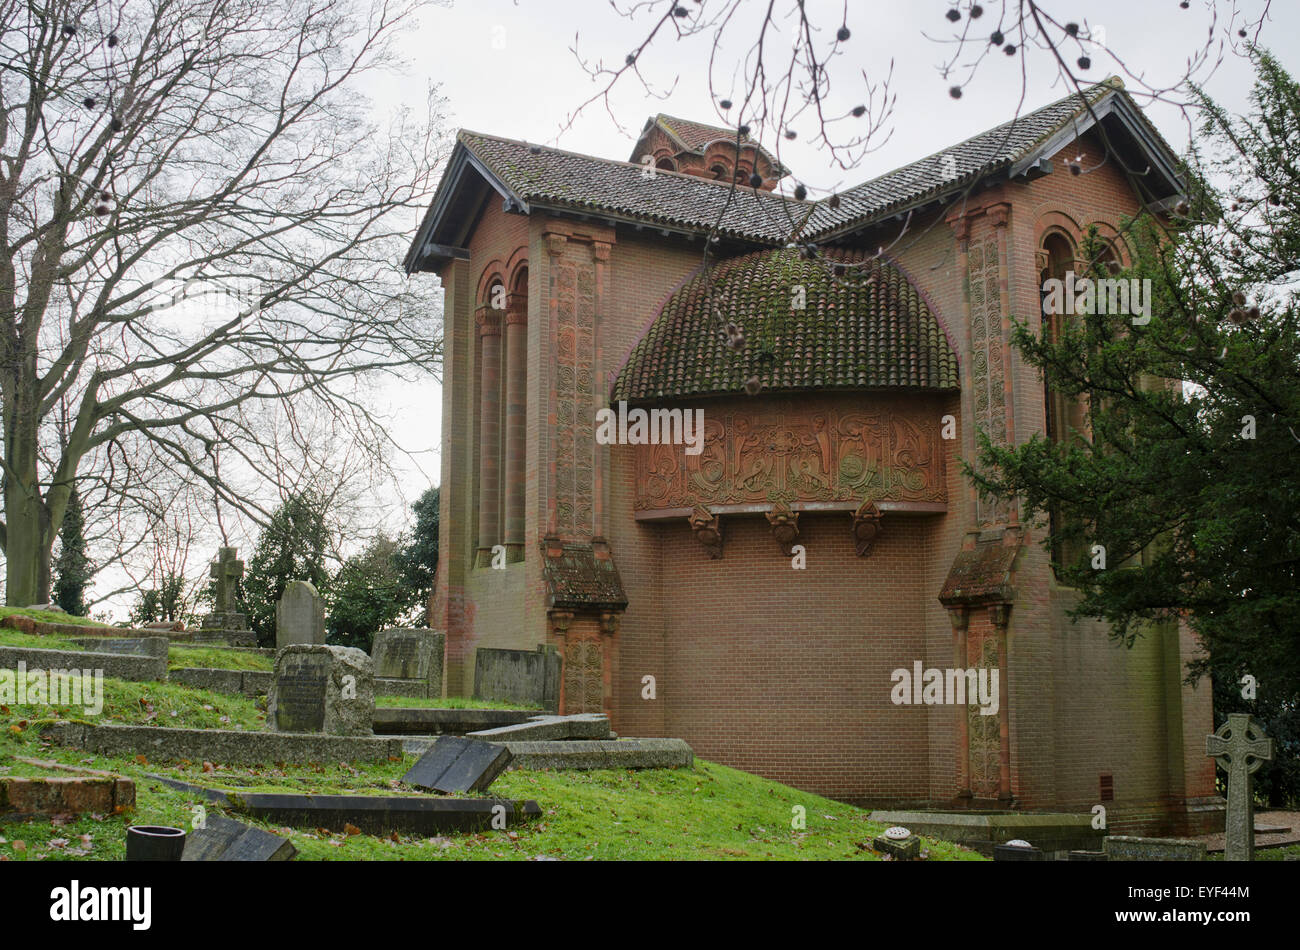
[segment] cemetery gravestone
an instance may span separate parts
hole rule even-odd
[[[210,567],[214,608],[210,614],[203,619],[200,631],[192,636],[196,640],[224,640],[232,646],[254,646],[257,640],[248,626],[246,616],[236,610],[236,599],[237,585],[244,572],[244,564],[237,556],[237,549],[232,547],[221,547],[217,558]]]
[[[1261,726],[1248,713],[1232,713],[1225,724],[1206,740],[1206,755],[1215,758],[1218,767],[1228,773],[1227,805],[1225,823],[1225,860],[1250,861],[1254,859],[1253,774],[1265,762],[1274,758],[1274,740],[1266,737]]]
[[[187,838],[181,861],[291,861],[297,854],[296,848],[288,841],[272,833],[217,815],[206,815],[203,827],[192,830]]]
[[[325,644],[324,600],[309,581],[293,581],[286,585],[285,591],[276,607],[276,621],[277,647],[281,648],[293,644]]]
[[[444,635],[426,628],[401,628],[380,631],[375,634],[372,650],[376,677],[383,680],[404,680],[426,684],[425,695],[441,695]]]
[[[363,651],[351,648],[325,645],[296,644],[285,647],[277,653],[273,681],[268,697],[267,727],[269,731],[297,733],[323,733],[335,735],[371,735],[374,711],[374,679],[371,658]]]
[[[433,745],[401,779],[405,783],[445,793],[485,791],[509,764],[512,758],[511,752],[504,747],[487,742],[457,737],[440,737]]]

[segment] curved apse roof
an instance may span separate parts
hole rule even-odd
[[[829,250],[824,257],[843,268],[804,258],[795,249],[763,250],[719,262],[708,272],[697,273],[668,299],[620,372],[611,391],[613,400],[650,401],[666,398],[741,393],[749,376],[757,376],[766,392],[867,389],[958,390],[958,361],[939,321],[915,287],[897,267],[858,251]],[[726,344],[725,323],[734,321],[745,334],[744,349],[733,352]],[[803,286],[804,309],[796,309],[799,286]]]

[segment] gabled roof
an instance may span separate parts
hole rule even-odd
[[[439,266],[448,259],[469,256],[464,246],[484,197],[493,190],[503,198],[507,210],[528,214],[532,207],[562,213],[591,215],[611,221],[693,235],[707,234],[716,223],[722,237],[753,248],[781,246],[792,241],[823,241],[840,237],[894,215],[937,202],[945,203],[975,185],[1050,173],[1048,157],[1098,124],[1129,167],[1143,173],[1135,179],[1148,202],[1168,201],[1181,191],[1177,157],[1125,91],[1117,78],[1085,89],[1086,106],[1075,93],[936,154],[907,165],[841,193],[837,209],[826,200],[804,203],[771,192],[660,170],[649,176],[645,167],[468,131],[460,132],[447,169],[404,263],[408,272]]]
[[[835,278],[822,263],[789,249],[760,251],[720,262],[706,274],[698,273],[666,301],[642,340],[634,347],[612,390],[614,400],[647,401],[665,398],[741,393],[749,376],[757,376],[766,391],[857,389],[910,389],[949,391],[959,388],[958,364],[950,342],[924,298],[897,267],[855,251],[827,250],[827,259],[849,265]],[[740,352],[729,350],[714,312],[716,306],[738,325],[746,340]],[[802,309],[795,309],[792,288],[803,287]]]
[[[681,146],[682,150],[702,155],[714,142],[724,142],[734,146],[738,140],[738,130],[704,124],[660,113],[648,119],[637,142],[637,147],[653,128],[660,128]],[[770,161],[775,168],[786,171],[771,153],[749,135],[739,136],[741,148],[754,147]],[[638,162],[640,157],[635,146],[630,161]]]
[[[1163,191],[1158,183],[1146,197],[1158,200],[1178,192],[1177,159],[1172,150],[1129,97],[1118,78],[1084,89],[1085,106],[1076,93],[839,194],[839,206],[833,209],[825,199],[819,202],[802,237],[818,241],[942,195],[960,191],[977,181],[992,176],[1012,178],[1044,171],[1041,162],[1109,116],[1117,115],[1119,119],[1108,132],[1124,128],[1143,137],[1150,158],[1158,159],[1153,178],[1165,178]]]

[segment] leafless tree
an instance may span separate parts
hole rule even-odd
[[[590,107],[601,105],[618,124],[609,98],[621,82],[636,81],[646,96],[665,98],[681,78],[654,78],[671,65],[707,49],[707,86],[720,124],[737,130],[737,150],[743,133],[765,141],[780,162],[783,142],[810,138],[840,171],[852,171],[890,138],[897,94],[893,86],[894,62],[873,65],[875,76],[853,63],[854,30],[869,22],[873,5],[830,0],[612,0],[613,14],[639,25],[640,43],[615,57],[589,58],[580,52],[580,34],[574,38],[573,53],[596,85],[596,91],[563,120],[561,135]],[[1133,64],[1121,40],[1139,49],[1151,38],[1089,24],[1079,0],[939,0],[914,6],[933,15],[934,26],[923,31],[923,37],[945,52],[935,75],[951,97],[960,99],[979,70],[994,67],[1019,69],[1021,93],[1014,113],[1019,116],[1031,84],[1030,57],[1041,53],[1051,69],[1046,83],[1079,96],[1081,107],[1091,109],[1083,91],[1102,77],[1118,74],[1137,101],[1171,103],[1183,109],[1189,125],[1195,121],[1196,84],[1203,84],[1227,55],[1242,54],[1259,41],[1272,0],[1246,4],[1239,0],[1207,0],[1170,2],[1169,16],[1201,15],[1209,26],[1204,40],[1189,50],[1180,73],[1160,81]],[[851,266],[825,261],[819,248],[798,237],[806,215],[798,204],[788,204],[784,224],[791,241],[810,258],[822,260],[832,281],[861,281]],[[895,253],[925,232],[907,217],[878,250]],[[725,206],[703,253],[706,281]],[[744,339],[724,325],[720,316],[718,330],[738,349]],[[796,181],[792,194],[801,200],[818,190]],[[838,204],[838,194],[822,190],[822,197]],[[856,102],[846,108],[831,107],[831,102]],[[746,188],[733,182],[732,196]],[[952,200],[964,203],[970,190]]]
[[[396,267],[410,224],[427,198],[443,150],[436,94],[419,115],[400,110],[381,125],[364,93],[371,74],[398,66],[394,40],[428,0],[52,0],[40,3],[0,0],[0,403],[7,602],[20,605],[48,599],[51,549],[72,488],[83,474],[99,484],[104,500],[134,497],[157,463],[197,480],[224,506],[257,512],[253,493],[222,484],[216,461],[257,451],[259,406],[276,401],[331,418],[350,436],[373,435],[361,380],[375,374],[415,372],[435,367],[441,353],[439,307],[401,279]],[[59,406],[68,408],[60,433]]]

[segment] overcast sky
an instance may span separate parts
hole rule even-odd
[[[573,53],[615,64],[644,41],[652,22],[648,14],[628,21],[605,0],[459,0],[424,11],[418,28],[402,39],[409,66],[404,75],[370,83],[378,112],[405,102],[419,108],[431,84],[447,99],[447,131],[466,128],[626,161],[645,118],[660,111],[716,125],[724,121],[708,86],[709,38],[680,42],[665,33],[639,60],[640,72],[656,90],[672,90],[665,99],[656,99],[631,75],[623,77],[611,96],[612,119],[602,104],[592,105],[564,132],[565,118],[598,89]],[[813,128],[799,128],[796,142],[780,141],[782,161],[816,196],[861,182],[935,152],[1068,93],[1047,53],[1032,49],[1024,61],[995,53],[982,62],[956,101],[938,67],[953,54],[954,26],[944,18],[948,0],[847,0],[850,39],[832,66],[832,107],[844,111],[867,99],[864,82],[882,83],[893,69],[894,114],[872,153],[850,172],[839,168],[808,140]],[[1087,76],[1095,80],[1120,73],[1131,91],[1138,92],[1137,75],[1156,88],[1176,85],[1205,44],[1214,23],[1207,0],[1192,0],[1186,11],[1174,0],[1041,0],[1046,10],[1062,22],[1074,18],[1104,41],[1123,63],[1095,49]],[[409,524],[409,503],[440,478],[441,392],[435,381],[385,386],[381,391],[395,438],[413,457],[397,464],[402,474],[399,498],[377,487],[375,501],[392,512],[386,527],[394,534]],[[1215,49],[1194,75],[1230,111],[1244,108],[1251,78],[1249,67],[1229,51],[1217,66],[1218,42],[1230,34],[1227,20],[1214,25]],[[1275,0],[1260,38],[1294,74],[1300,71],[1300,1]],[[738,61],[754,40],[753,13],[736,19],[713,69],[717,93],[740,101],[744,92],[732,84]],[[1189,128],[1178,107],[1138,98],[1175,149],[1185,148]],[[843,0],[807,0],[811,21],[830,33],[839,27]],[[986,37],[996,26],[1002,0],[990,0],[972,32]],[[1244,16],[1257,19],[1265,0],[1238,0]],[[121,597],[109,605],[119,617],[134,598]],[[742,13],[764,9],[765,0],[747,0]],[[249,557],[253,538],[233,539]],[[102,588],[113,589],[112,578],[102,577]],[[412,280],[435,281],[433,275],[415,275]],[[779,8],[793,6],[792,0],[776,0]],[[652,3],[655,18],[664,2]],[[764,145],[779,144],[765,133]],[[695,0],[680,0],[691,11]]]
[[[628,159],[635,134],[647,117],[660,111],[712,124],[722,120],[708,87],[708,39],[679,43],[666,35],[640,58],[641,73],[659,90],[673,90],[665,100],[651,98],[633,76],[624,76],[612,97],[614,121],[600,103],[592,106],[562,135],[563,120],[597,89],[570,49],[576,44],[583,57],[618,64],[647,37],[650,18],[621,18],[606,0],[459,0],[450,7],[427,10],[405,45],[412,67],[380,95],[417,102],[431,83],[448,99],[449,125],[622,160]],[[1048,54],[1032,49],[1021,70],[1021,57],[991,56],[982,61],[960,100],[952,99],[938,67],[952,54],[953,25],[946,20],[947,0],[849,0],[847,24],[853,35],[832,70],[837,104],[846,109],[864,99],[863,70],[872,82],[884,81],[893,58],[892,90],[897,96],[890,137],[853,172],[839,169],[803,135],[793,143],[781,141],[783,162],[815,192],[850,186],[940,150],[1066,94]],[[1214,21],[1204,0],[1194,0],[1186,11],[1174,0],[1045,0],[1044,7],[1063,22],[1072,17],[1106,37],[1106,44],[1123,63],[1095,50],[1089,76],[1098,79],[1127,72],[1160,89],[1177,83],[1205,44]],[[440,393],[436,384],[424,383],[389,389],[398,440],[420,458],[403,491],[410,499],[439,478]],[[1300,71],[1300,1],[1274,0],[1261,39],[1294,73]],[[1231,109],[1244,108],[1252,74],[1246,64],[1229,52],[1215,69],[1216,54],[1195,75],[1210,92]],[[737,20],[733,40],[715,68],[720,93],[741,98],[730,82],[737,59],[752,42],[755,25]],[[1177,150],[1187,145],[1189,127],[1176,106],[1142,100],[1148,114]],[[812,22],[837,29],[842,3],[809,0]],[[979,22],[983,36],[995,29],[1000,0],[991,0]],[[1242,0],[1242,13],[1255,20],[1265,4]],[[1216,42],[1228,32],[1222,15],[1215,28]],[[760,12],[766,3],[750,0],[749,6]],[[1126,85],[1136,93],[1138,84],[1126,76]]]

